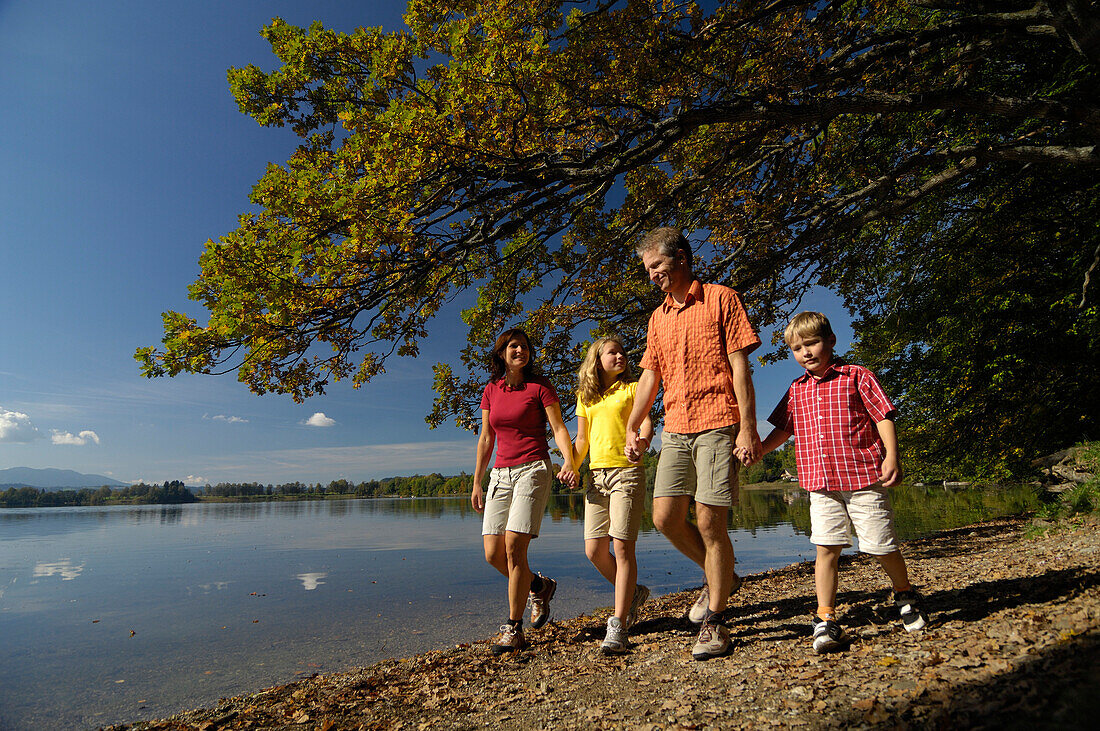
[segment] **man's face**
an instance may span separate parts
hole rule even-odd
[[[667,293],[673,290],[681,284],[685,278],[686,272],[686,264],[682,252],[678,252],[673,257],[661,253],[659,249],[654,248],[647,251],[642,254],[643,265],[651,281],[662,291]]]
[[[822,376],[825,372],[832,360],[832,354],[836,341],[835,335],[831,335],[824,339],[817,335],[810,335],[803,338],[794,334],[788,344],[797,362],[804,368],[815,376]]]

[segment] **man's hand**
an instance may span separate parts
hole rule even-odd
[[[746,466],[753,464],[761,459],[763,455],[759,436],[755,428],[740,428],[735,441],[734,455]]]

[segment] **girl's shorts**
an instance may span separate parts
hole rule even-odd
[[[538,460],[510,467],[494,468],[490,471],[490,478],[485,506],[482,535],[502,535],[506,531],[528,534],[533,538],[537,537],[552,485],[551,463],[547,460]]]
[[[585,523],[584,536],[586,540],[609,536],[616,539],[633,541],[637,539],[644,510],[646,479],[644,464],[625,467],[592,469],[593,485],[585,494]]]

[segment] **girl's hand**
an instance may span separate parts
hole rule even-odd
[[[624,448],[624,453],[630,463],[638,463],[649,448],[650,442],[649,438],[628,434],[626,444]]]
[[[479,481],[472,485],[471,499],[471,503],[474,510],[479,513],[483,513],[485,504],[484,499],[484,491]]]
[[[563,467],[557,474],[557,479],[561,482],[566,485],[572,490],[576,490],[579,485],[579,478],[577,472],[571,469],[567,469]]]

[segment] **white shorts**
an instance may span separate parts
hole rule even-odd
[[[552,485],[551,463],[547,460],[538,460],[510,467],[496,468],[491,469],[485,505],[482,535],[503,535],[506,531],[528,534],[533,538],[537,537]]]
[[[900,549],[895,526],[893,512],[888,490],[876,483],[868,487],[854,491],[810,491],[811,542],[816,545],[829,546],[851,546],[853,528],[859,540],[859,547],[862,552],[872,555],[885,555]]]

